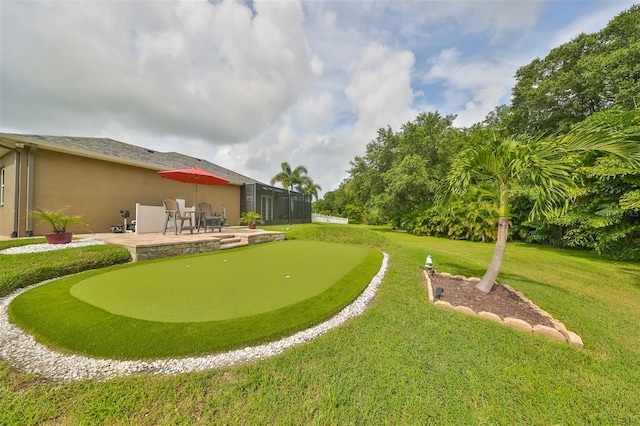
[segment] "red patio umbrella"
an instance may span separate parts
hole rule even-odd
[[[197,184],[212,185],[225,185],[229,183],[229,181],[221,177],[215,175],[205,170],[198,168],[188,168],[184,169],[181,169],[157,172],[161,177],[187,183],[196,183],[196,206],[197,204]]]

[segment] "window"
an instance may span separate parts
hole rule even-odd
[[[3,169],[0,169],[0,206],[4,205],[5,195],[5,168],[1,168]]]
[[[273,198],[272,196],[262,195],[261,198],[261,215],[263,220],[273,220]]]

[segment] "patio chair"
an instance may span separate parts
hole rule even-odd
[[[212,211],[212,207],[210,203],[204,202],[200,202],[197,207],[199,214],[198,225],[198,229],[203,226],[205,234],[209,226],[212,232],[216,227],[221,233],[222,223],[222,218],[219,214]]]
[[[169,221],[172,220],[173,224],[174,233],[177,234],[178,229],[177,222],[179,219],[180,223],[180,234],[184,227],[184,222],[187,221],[189,222],[190,233],[193,233],[193,216],[190,214],[183,214],[180,210],[178,203],[175,199],[166,199],[162,202],[165,209],[166,218],[163,231],[163,235],[165,234],[169,225]]]

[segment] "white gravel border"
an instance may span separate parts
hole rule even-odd
[[[10,255],[15,254],[36,253],[80,247],[84,247],[94,245],[103,245],[107,243],[101,240],[89,239],[78,239],[66,244],[50,244],[46,243],[38,244],[32,244],[21,246],[13,247],[0,251],[0,254]]]
[[[0,357],[6,360],[15,368],[28,373],[32,373],[45,378],[64,381],[93,380],[105,380],[122,376],[141,373],[146,374],[174,374],[207,370],[239,364],[267,358],[280,354],[287,348],[303,344],[343,324],[348,320],[364,313],[376,294],[386,273],[389,263],[389,255],[383,251],[383,260],[379,270],[362,293],[355,300],[336,315],[325,322],[277,341],[261,345],[209,356],[172,359],[163,359],[148,361],[125,361],[106,359],[98,359],[75,355],[67,355],[54,351],[39,343],[31,336],[10,322],[7,311],[9,303],[20,294],[30,289],[51,281],[47,281],[18,290],[0,300]]]

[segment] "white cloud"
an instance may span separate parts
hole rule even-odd
[[[544,3],[544,1],[520,0],[491,2],[483,1],[454,1],[446,3],[449,13],[458,20],[464,33],[477,33],[488,30],[496,36],[506,31],[517,30],[521,32],[530,29],[536,24]]]
[[[414,117],[416,113],[412,108],[414,95],[411,85],[411,75],[414,63],[414,55],[407,51],[394,51],[387,47],[373,42],[362,53],[359,59],[350,65],[351,73],[351,81],[344,91],[358,116],[351,138],[361,148],[374,138],[378,129],[387,126],[396,127]]]
[[[379,128],[390,126],[395,130],[424,110],[458,115],[456,125],[469,125],[479,121],[498,104],[508,102],[515,71],[536,56],[548,53],[550,37],[553,48],[581,32],[595,32],[606,25],[606,21],[632,4],[629,0],[610,2],[520,0],[508,1],[461,0],[445,1],[261,1],[229,0],[97,1],[72,2],[46,1],[3,1],[0,17],[0,128],[4,131],[45,134],[103,136],[158,150],[179,152],[203,158],[267,183],[279,170],[281,161],[308,167],[311,176],[327,191],[337,188],[354,156],[363,154]],[[563,11],[552,19],[540,20],[557,10]]]
[[[58,123],[74,121],[80,130],[94,134],[113,121],[145,129],[160,136],[168,134],[190,138],[237,143],[259,134],[275,119],[297,101],[322,70],[322,63],[310,50],[304,33],[302,8],[299,2],[255,3],[255,15],[244,5],[234,2],[222,2],[214,5],[207,2],[149,2],[143,11],[139,2],[62,2],[40,3],[28,2],[3,4],[3,34],[11,34],[11,42],[3,44],[2,54],[3,67],[3,87],[10,89],[3,93],[3,118],[40,132],[57,132]],[[27,106],[37,103],[39,107],[28,115],[13,107],[21,102]],[[103,115],[95,111],[109,111]]]
[[[451,0],[447,1],[375,1],[305,2],[305,8],[317,17],[327,18],[327,21],[339,28],[349,28],[370,40],[376,40],[384,44],[391,45],[401,39],[406,46],[416,47],[444,34],[449,37],[450,32],[461,34],[478,34],[489,32],[491,38],[499,38],[510,32],[526,32],[534,27],[545,4],[544,0],[520,0],[498,1],[472,0]]]
[[[447,113],[453,112],[457,114],[456,125],[463,126],[468,126],[483,120],[486,114],[502,102],[506,102],[514,83],[514,75],[521,62],[512,58],[503,58],[497,61],[481,60],[473,61],[467,60],[455,49],[448,49],[441,52],[439,56],[431,61],[431,67],[424,77],[425,81],[443,83],[447,88],[446,92],[445,107]]]
[[[304,98],[299,103],[297,110],[297,116],[299,124],[303,130],[310,131],[314,131],[324,129],[329,127],[334,124],[333,105],[333,98],[331,93],[325,91],[316,96]]]
[[[321,28],[325,31],[332,31],[337,29],[336,24],[336,13],[332,11],[327,11],[319,9],[315,9],[316,13],[315,18],[320,28]],[[318,2],[319,3],[313,3],[312,6],[322,6],[322,3]]]
[[[477,91],[474,94],[473,100],[469,101],[464,104],[464,109],[458,113],[455,122],[456,125],[461,126],[470,126],[483,120],[489,112],[493,110],[496,106],[501,104],[501,100],[505,95],[505,86],[499,83],[488,86]]]
[[[550,50],[570,41],[577,36],[582,33],[588,34],[597,32],[603,29],[608,23],[612,19],[619,14],[633,5],[636,1],[614,1],[610,6],[605,9],[600,9],[586,15],[579,16],[572,22],[566,25],[557,32],[551,42],[547,47]]]

